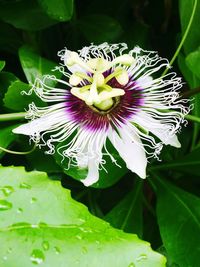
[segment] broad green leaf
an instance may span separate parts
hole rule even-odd
[[[189,86],[191,89],[195,87],[194,80],[194,75],[191,71],[186,63],[186,59],[182,53],[180,54],[179,55],[178,60],[178,64],[181,72],[185,79],[189,85]]]
[[[186,63],[193,74],[197,76],[199,80],[200,78],[200,64],[199,66],[200,58],[200,46],[197,50],[189,54],[186,58]],[[200,83],[199,84],[200,86]]]
[[[71,19],[73,12],[73,0],[61,0],[57,2],[54,1],[56,0],[38,0],[39,3],[43,9],[48,15],[50,17],[53,19],[60,21],[67,21]]]
[[[31,0],[27,1],[25,0],[22,0],[18,1],[0,1],[0,14],[1,20],[10,24],[17,28],[25,30],[31,30],[29,31],[39,30],[45,28],[54,24],[57,23],[57,22],[46,15],[46,14],[35,0]]]
[[[33,94],[25,94],[29,92],[31,88],[30,85],[27,84],[20,81],[21,80],[16,80],[9,86],[7,92],[6,92],[3,100],[4,104],[5,107],[16,111],[22,111],[25,109],[27,109],[29,104],[33,102],[37,105],[40,106],[44,106],[45,104],[40,98],[36,96],[34,92],[31,93]]]
[[[83,17],[79,20],[78,20],[77,24],[80,30],[89,42],[102,43],[100,42],[109,41],[113,41],[117,39],[121,34],[122,33],[122,29],[120,24],[118,21],[111,17],[104,15],[96,14],[98,15],[90,15]]]
[[[42,151],[38,149],[37,149],[32,153],[28,154],[26,157],[30,165],[33,170],[44,171],[50,173],[58,172],[62,171],[60,167],[56,164],[55,159],[50,155],[44,154],[44,151]],[[28,148],[27,146],[23,149],[26,151],[30,150],[30,145]]]
[[[103,169],[102,166],[99,171],[99,181],[92,185],[92,187],[99,188],[105,188],[110,186],[114,184],[128,172],[124,162],[121,158],[118,153],[109,142],[107,146],[109,152],[110,152],[115,159],[118,165],[118,166],[114,163],[111,160],[109,156],[104,156],[104,158],[103,159],[107,162],[103,165]],[[68,175],[77,180],[81,180],[85,178],[86,178],[88,170],[85,168],[81,168],[72,166],[71,165],[69,169],[69,161],[66,157],[63,161],[63,157],[60,154],[56,152],[55,154],[55,158],[58,165],[60,165],[64,172]],[[60,146],[61,148],[64,144],[64,143],[60,143],[57,147],[57,150]],[[67,141],[65,142],[69,142],[71,141]]]
[[[44,75],[47,74],[51,74],[57,76],[55,77],[60,77],[63,75],[58,71],[51,72],[52,69],[55,68],[56,64],[42,57],[34,52],[31,48],[27,46],[24,46],[19,49],[19,56],[22,67],[27,79],[29,83],[34,83],[34,82],[36,78],[40,78]]]
[[[199,15],[200,9],[200,1],[197,0],[197,6],[194,17],[193,22],[190,29],[189,33],[184,43],[184,47],[186,55],[191,52],[195,50],[199,47],[200,39],[200,33],[199,29],[200,19]],[[190,19],[192,12],[194,4],[196,0],[179,0],[179,8],[180,16],[182,31],[182,36],[184,34]]]
[[[162,239],[165,247],[171,259],[176,263],[182,267],[197,266],[199,265],[200,237],[200,199],[197,197],[178,188],[167,182],[163,179],[157,178],[155,183],[156,187],[157,201],[157,212],[158,222]]]
[[[135,183],[135,185],[132,191],[128,194],[105,216],[105,220],[109,222],[112,226],[123,230],[127,232],[137,233],[141,238],[142,234],[142,224],[143,226],[142,219],[142,186],[143,184],[141,180],[137,179]]]
[[[5,64],[5,61],[0,61],[0,71],[4,68]]]
[[[6,127],[4,128],[0,128],[0,147],[7,148],[16,138],[16,135],[12,133],[12,129],[18,126],[15,125],[13,126]],[[5,152],[1,150],[1,148],[0,149],[0,159]]]
[[[159,170],[163,169],[172,170],[176,170],[181,172],[188,173],[200,176],[200,147],[199,147],[183,157],[181,157],[178,159],[168,163],[162,164],[160,164],[151,168],[151,170]]]
[[[179,66],[183,74],[191,89],[196,88],[200,85],[200,80],[196,74],[197,74],[199,67],[198,69],[198,65],[199,65],[197,61],[198,59],[198,54],[199,54],[198,50],[194,52],[189,54],[186,58],[182,55],[179,56]],[[200,116],[200,98],[199,94],[197,94],[193,97],[194,99],[193,101],[194,107],[192,111],[193,114],[198,117]],[[198,137],[200,128],[199,124],[194,124],[194,129],[192,141],[192,146],[195,147],[195,144]]]
[[[3,98],[6,91],[9,86],[16,80],[17,80],[17,77],[11,73],[2,71],[0,74],[0,111],[3,104]]]
[[[56,266],[77,266],[84,267],[89,266],[120,267],[125,266],[146,267],[164,267],[166,262],[164,257],[157,253],[152,251],[148,243],[141,240],[135,235],[123,233],[122,231],[113,228],[107,223],[91,215],[85,206],[73,200],[70,195],[69,191],[61,187],[60,182],[48,179],[47,174],[40,172],[25,172],[23,167],[0,167],[0,183],[1,189],[0,212],[0,240],[1,244],[0,257],[0,265],[6,267],[16,267],[41,265],[45,267]]]

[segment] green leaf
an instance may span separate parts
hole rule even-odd
[[[53,71],[55,72],[51,73],[51,70],[55,68],[56,64],[44,58],[43,58],[32,50],[31,48],[27,46],[24,46],[19,49],[19,56],[22,67],[27,79],[29,83],[34,83],[34,82],[36,78],[40,78],[44,75],[47,74],[52,74],[56,76],[56,77],[60,77],[63,75],[58,71]]]
[[[61,187],[60,182],[54,180],[50,180],[45,173],[37,172],[26,173],[22,167],[0,167],[0,184],[1,188],[0,213],[0,241],[2,245],[0,252],[0,262],[1,266],[10,267],[34,266],[38,264],[45,267],[54,266],[95,266],[114,267],[129,266],[142,267],[146,266],[151,267],[164,267],[166,262],[164,257],[157,253],[152,251],[148,243],[141,240],[135,235],[131,234],[127,234],[113,228],[107,223],[91,215],[85,206],[73,200],[70,195],[69,191]]]
[[[197,49],[199,45],[200,41],[200,33],[198,29],[199,29],[200,19],[199,15],[200,11],[200,1],[197,0],[197,6],[192,24],[190,30],[186,39],[184,43],[184,47],[186,54],[187,54]],[[179,7],[180,17],[182,29],[182,35],[183,35],[186,29],[190,19],[195,1],[196,0],[179,0]]]
[[[198,78],[199,80],[200,78],[200,63],[199,65],[200,59],[200,46],[197,50],[189,54],[186,58],[186,63],[193,74],[195,74]],[[199,84],[200,86],[200,83]]]
[[[39,3],[43,9],[48,15],[50,17],[53,19],[60,21],[66,21],[70,20],[73,14],[73,0],[61,0],[57,2],[54,1],[56,0],[38,0]]]
[[[17,77],[11,73],[2,71],[0,74],[0,110],[3,104],[3,98],[6,91],[9,86],[16,80],[17,80]]]
[[[197,266],[199,265],[200,237],[200,199],[197,197],[178,188],[167,182],[163,179],[157,178],[155,184],[156,184],[157,204],[157,213],[159,226],[162,239],[165,247],[171,259],[176,263],[182,267]]]
[[[0,61],[0,72],[5,66],[5,61]]]
[[[108,141],[107,148],[108,150],[115,159],[118,165],[118,166],[114,163],[111,160],[109,156],[104,156],[105,163],[101,169],[99,171],[99,181],[92,185],[92,187],[99,188],[105,188],[110,186],[114,184],[128,172],[124,162],[121,158],[118,153],[110,143]],[[69,161],[66,157],[63,161],[63,157],[57,152],[55,152],[55,158],[58,165],[60,165],[64,172],[68,175],[77,180],[81,180],[86,178],[88,172],[87,168],[80,168],[76,166],[70,166],[70,169],[69,166]],[[64,145],[64,142],[58,145],[57,148],[58,149]],[[68,139],[67,142],[71,142]]]
[[[24,93],[26,92],[27,94],[31,88],[30,85],[27,84],[20,81],[21,80],[16,80],[8,87],[8,91],[6,92],[3,100],[4,104],[5,107],[16,111],[22,111],[26,108],[27,110],[28,105],[33,102],[37,105],[40,106],[45,106],[45,103],[36,96],[34,92],[31,94],[28,95]]]
[[[189,86],[191,89],[195,87],[194,80],[194,75],[186,63],[186,59],[182,53],[180,53],[178,57],[178,64],[182,74],[189,85]]]
[[[183,157],[181,157],[177,160],[175,160],[172,162],[167,163],[158,165],[151,168],[151,170],[159,170],[164,169],[177,170],[181,172],[188,173],[200,176],[200,147],[199,147]]]
[[[21,0],[19,1],[0,1],[0,14],[1,20],[10,24],[17,28],[31,31],[38,30],[45,28],[58,22],[55,21],[48,17],[42,9],[37,2],[38,1],[32,0],[27,1],[25,0]]]
[[[137,179],[133,190],[128,194],[105,216],[105,220],[109,222],[113,227],[121,229],[127,232],[137,233],[141,238],[142,234],[142,185],[143,185],[142,181]]]
[[[77,24],[80,30],[88,41],[90,42],[101,43],[107,41],[113,41],[117,39],[121,34],[122,33],[122,29],[120,24],[118,21],[111,17],[104,15],[96,14],[98,15],[90,15],[83,17],[79,20],[78,20]]]
[[[15,125],[13,126],[6,127],[4,128],[0,128],[0,147],[7,148],[16,138],[16,135],[12,133],[12,129],[18,126]],[[5,152],[1,150],[1,148],[0,149],[0,158],[2,157]]]

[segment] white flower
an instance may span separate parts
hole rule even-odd
[[[157,157],[162,148],[163,144],[180,147],[176,134],[180,129],[180,124],[184,122],[184,117],[190,110],[183,105],[187,100],[180,99],[178,92],[182,85],[181,80],[172,72],[161,77],[162,71],[170,65],[167,60],[158,56],[156,52],[142,50],[139,46],[128,52],[126,44],[111,44],[104,43],[97,46],[91,45],[82,49],[77,53],[64,49],[58,53],[63,63],[56,68],[63,74],[63,79],[58,79],[54,76],[46,75],[42,80],[36,79],[32,89],[45,102],[50,104],[46,107],[38,108],[33,103],[29,105],[28,117],[31,121],[14,129],[14,133],[28,135],[39,146],[49,146],[47,153],[51,154],[55,153],[55,144],[62,143],[58,150],[64,159],[68,158],[68,165],[88,169],[87,177],[82,182],[88,187],[99,180],[99,170],[105,162],[103,155],[108,154],[113,162],[117,163],[106,147],[106,142],[108,138],[130,170],[142,178],[146,178],[146,171],[147,159],[152,156]],[[52,81],[57,83],[56,87],[52,88]]]

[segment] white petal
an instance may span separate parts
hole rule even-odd
[[[20,126],[12,130],[13,133],[18,134],[30,135],[29,136],[36,134],[34,133],[39,133],[48,129],[51,127],[44,118],[38,118],[40,119],[36,119],[28,123],[20,125]]]
[[[94,160],[96,159],[90,159],[88,163],[88,173],[86,178],[80,181],[86,186],[89,186],[93,184],[98,181],[99,177],[99,164]]]
[[[154,82],[152,77],[150,76],[142,76],[141,78],[137,79],[136,83],[137,85],[138,86],[144,89],[145,88],[146,88],[150,87],[153,83]]]
[[[134,118],[134,122],[135,122],[142,127],[148,131],[149,131],[159,138],[165,145],[170,145],[178,148],[182,146],[181,145],[176,135],[170,129],[171,126],[167,124],[163,123],[163,124],[159,121],[151,117],[151,116],[144,112],[139,112]]]
[[[127,126],[123,126],[123,128],[118,128],[118,129],[120,136],[113,130],[109,133],[109,138],[113,145],[115,147],[119,154],[125,162],[128,168],[142,178],[146,178],[146,170],[147,160],[144,148],[139,137],[135,132],[134,134],[134,127],[132,132]]]
[[[68,118],[65,110],[63,109],[59,109],[61,110],[57,110],[49,112],[49,114],[44,115],[41,117],[33,120],[25,124],[23,124],[16,128],[12,130],[12,132],[18,134],[22,134],[32,136],[41,132],[43,132],[50,129],[55,126],[58,125],[63,122],[63,123],[68,121]]]

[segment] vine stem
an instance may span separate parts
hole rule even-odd
[[[27,114],[27,112],[20,112],[18,113],[1,114],[0,117],[0,122],[3,121],[10,121],[24,119]]]
[[[187,37],[193,21],[196,10],[197,4],[197,0],[195,0],[194,3],[192,13],[188,24],[184,34],[178,47],[174,54],[174,55],[169,63],[169,65],[165,70],[162,75],[162,76],[166,75],[170,67],[171,66],[172,66],[182,47]]]
[[[31,150],[22,152],[20,151],[14,151],[4,148],[0,146],[0,150],[1,150],[7,153],[11,154],[20,155],[24,155],[32,153],[35,149],[36,147],[36,143]]]

